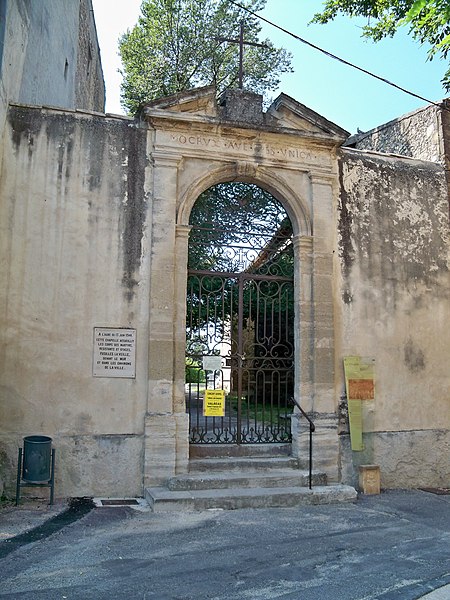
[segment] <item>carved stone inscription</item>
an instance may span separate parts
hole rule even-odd
[[[97,327],[94,330],[93,375],[99,377],[135,378],[136,329],[109,328]]]
[[[167,140],[170,145],[176,144],[204,151],[231,151],[235,153],[248,154],[259,157],[280,160],[313,163],[324,163],[324,157],[314,153],[307,149],[287,146],[262,141],[258,139],[241,139],[237,138],[213,136],[208,134],[192,134],[188,133],[172,133],[169,140]]]

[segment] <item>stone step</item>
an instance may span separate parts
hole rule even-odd
[[[172,491],[165,487],[146,488],[145,497],[152,510],[156,512],[188,510],[197,511],[212,509],[223,509],[227,510],[249,508],[293,507],[297,506],[339,503],[355,501],[357,496],[355,489],[351,487],[338,484],[339,485],[315,486],[310,490],[306,487],[262,488],[239,488],[178,491]]]
[[[199,458],[191,459],[189,463],[189,469],[190,473],[201,472],[231,472],[250,470],[262,470],[267,471],[273,469],[287,468],[294,469],[299,469],[299,460],[290,456],[262,457],[245,457],[229,457],[207,458]]]
[[[253,472],[238,472],[192,473],[172,477],[168,480],[167,485],[168,489],[174,491],[216,489],[239,488],[271,488],[294,487],[300,486],[305,487],[309,485],[309,472],[296,469],[272,469],[267,471],[260,470]],[[312,485],[327,485],[327,478],[324,473],[316,472],[312,472]]]
[[[240,445],[234,444],[206,444],[190,445],[189,451],[190,453],[190,458],[207,458],[232,457],[259,457],[263,456],[268,457],[286,456],[291,454],[292,449],[292,445],[288,443],[280,444],[244,444]]]

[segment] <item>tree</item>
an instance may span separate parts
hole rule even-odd
[[[293,395],[294,326],[294,263],[292,223],[282,205],[267,191],[253,184],[235,181],[218,184],[204,191],[197,200],[191,212],[188,262],[189,272],[187,288],[186,355],[198,365],[203,355],[217,352],[230,361],[232,390],[238,391],[238,373],[241,372],[243,418],[263,421],[275,419],[280,427],[279,416],[292,412],[287,407],[287,399]],[[268,399],[273,397],[278,409]]]
[[[187,332],[197,331],[201,334],[213,314],[220,336],[223,332],[223,326],[230,321],[238,304],[238,288],[233,274],[245,272],[249,274],[288,277],[293,277],[292,224],[281,204],[268,192],[256,185],[242,182],[228,182],[215,185],[199,195],[190,216],[191,232],[189,242],[188,267],[192,273],[188,282],[188,299]],[[249,287],[244,291],[243,304],[243,315],[247,319],[251,310],[250,291]],[[272,297],[270,281],[259,284],[259,294]]]
[[[221,42],[218,38],[238,39],[240,23],[244,22],[245,42],[264,43],[263,47],[245,46],[244,61],[245,86],[260,94],[277,88],[281,74],[292,70],[290,65],[291,55],[283,49],[276,49],[269,40],[259,41],[261,25],[257,18],[225,0],[144,0],[141,7],[141,15],[136,26],[122,36],[119,42],[119,51],[123,63],[121,97],[122,105],[133,114],[143,102],[199,86],[214,84],[220,93],[224,89],[237,86],[238,74],[239,49],[237,43]],[[242,0],[242,4],[254,11],[262,10],[267,0]]]
[[[189,247],[189,268],[199,270],[237,272],[250,267],[268,245],[276,240],[279,246],[292,235],[292,227],[284,209],[278,201],[267,191],[254,184],[234,181],[218,184],[204,191],[197,200],[190,215],[190,224],[192,228]],[[276,252],[277,245],[272,250],[271,259]],[[264,265],[268,268],[269,263],[267,259]]]
[[[430,60],[437,55],[446,60],[450,49],[450,0],[325,0],[323,12],[315,15],[313,22],[320,23],[326,23],[332,20],[340,13],[352,17],[362,16],[368,19],[368,23],[363,28],[363,35],[376,41],[380,40],[385,37],[392,37],[400,27],[409,26],[409,31],[413,38],[422,43],[426,43],[431,46],[427,54]],[[450,92],[450,67],[443,77],[442,82],[446,90]]]

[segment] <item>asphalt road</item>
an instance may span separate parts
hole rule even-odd
[[[208,511],[200,513],[157,514],[136,511],[130,508],[96,508],[79,520],[40,540],[25,543],[0,561],[0,599],[61,600],[151,599],[164,600],[264,600],[277,598],[307,600],[415,600],[431,590],[450,583],[450,496],[439,496],[424,492],[400,492],[360,498],[357,504],[280,509],[252,509],[233,511]]]

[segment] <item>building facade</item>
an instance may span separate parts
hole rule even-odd
[[[96,75],[89,84],[65,86],[70,73],[99,72],[98,52],[87,38],[74,34],[66,72],[64,63],[53,99],[38,98],[25,69],[20,93],[5,83],[0,188],[0,319],[0,476],[7,492],[14,488],[18,448],[26,434],[51,435],[56,451],[56,487],[58,496],[141,496],[146,486],[163,484],[170,476],[189,470],[189,424],[185,388],[187,262],[191,212],[200,194],[215,185],[234,180],[260,186],[282,204],[292,224],[294,260],[294,396],[315,421],[314,462],[332,481],[356,485],[359,464],[379,464],[383,488],[450,485],[450,375],[447,367],[450,351],[445,329],[450,317],[449,238],[449,199],[447,177],[447,105],[431,106],[357,138],[283,93],[264,113],[259,95],[232,90],[218,102],[214,88],[194,90],[147,104],[135,119],[102,114],[102,78]],[[351,443],[344,361],[349,356],[370,362],[374,392],[361,400],[362,443],[358,449]],[[292,454],[302,459],[307,454],[308,427],[296,411],[292,421]],[[16,3],[5,23],[5,41],[11,23],[27,23],[29,3]],[[89,3],[80,3],[72,14],[74,30],[90,16]]]

